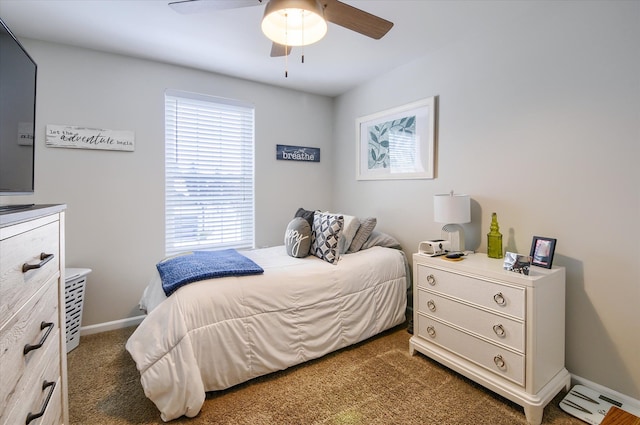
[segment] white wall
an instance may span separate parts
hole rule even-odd
[[[250,101],[256,105],[256,209],[258,246],[281,244],[283,230],[296,207],[323,208],[378,217],[378,228],[396,236],[410,255],[420,240],[439,236],[439,226],[433,222],[432,195],[453,190],[472,195],[472,223],[465,228],[471,248],[485,252],[490,213],[496,210],[508,250],[527,253],[533,234],[558,238],[555,265],[567,267],[567,365],[570,372],[630,396],[640,399],[640,308],[640,259],[637,248],[640,232],[640,168],[636,165],[640,152],[640,2],[536,2],[532,15],[451,45],[349,92],[335,100],[163,64],[30,40],[23,43],[39,65],[36,149],[36,194],[32,199],[17,197],[2,202],[67,203],[67,266],[92,268],[85,301],[83,327],[138,315],[136,304],[157,260],[163,256],[163,94],[167,87]],[[439,95],[439,132],[435,180],[355,181],[355,118],[433,95]],[[135,130],[136,148],[134,153],[45,148],[44,131],[46,123]],[[275,161],[276,143],[321,147],[323,160],[318,164]],[[333,184],[317,184],[334,175]]]
[[[432,195],[452,190],[472,196],[472,224],[464,226],[472,248],[486,253],[486,240],[491,212],[497,212],[506,249],[528,254],[533,235],[558,238],[554,265],[567,267],[566,300],[567,366],[570,372],[635,398],[640,398],[640,257],[638,253],[640,206],[640,73],[640,2],[605,2],[537,2],[530,15],[519,21],[505,22],[503,28],[488,28],[486,33],[441,50],[361,86],[337,99],[335,110],[335,204],[343,211],[378,217],[378,227],[398,237],[408,254],[416,251],[419,241],[440,236],[440,226],[433,222]],[[439,96],[439,133],[437,149],[437,177],[432,180],[384,181],[355,181],[355,118],[435,95]]]
[[[325,97],[312,95],[174,66],[31,40],[23,43],[38,65],[35,195],[32,203],[67,203],[66,243],[67,266],[92,268],[86,291],[82,325],[88,326],[140,315],[137,304],[156,264],[164,255],[164,94],[166,88],[191,91],[250,102],[255,105],[256,184],[256,246],[282,245],[285,227],[299,206],[321,208],[330,206],[332,193],[329,185],[318,185],[309,191],[310,182],[319,181],[332,173],[331,161],[324,159],[318,164],[276,160],[276,143],[320,147],[323,156],[330,147],[332,99]],[[135,131],[135,152],[126,152],[55,148],[45,147],[44,138],[47,123]],[[30,201],[15,196],[14,203]]]

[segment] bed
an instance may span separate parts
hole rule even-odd
[[[264,269],[264,273],[251,276],[216,278],[189,283],[167,297],[163,292],[159,275],[152,279],[141,300],[141,306],[148,314],[127,342],[126,347],[136,364],[146,396],[155,403],[164,422],[183,416],[193,417],[198,414],[204,402],[206,392],[226,389],[256,377],[296,365],[364,340],[405,321],[406,296],[410,283],[406,258],[402,250],[379,246],[375,246],[342,256],[335,265],[311,255],[305,258],[296,258],[288,255],[284,245],[240,252]]]

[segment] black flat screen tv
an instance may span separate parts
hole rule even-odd
[[[34,157],[35,113],[37,66],[35,62],[0,18],[0,195],[28,195],[34,192]]]

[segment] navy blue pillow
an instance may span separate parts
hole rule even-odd
[[[313,211],[307,210],[301,207],[295,212],[294,218],[297,217],[301,217],[305,219],[309,224],[310,228],[313,228],[313,224],[315,211]]]

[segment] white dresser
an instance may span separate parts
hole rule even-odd
[[[0,214],[0,375],[2,383],[0,387],[0,425],[14,425],[18,424],[45,425],[68,423],[65,333],[64,272],[64,205],[37,205],[31,208]]]
[[[441,257],[430,257],[419,254],[413,254],[414,292],[414,334],[410,341],[411,355],[418,351],[523,407],[528,423],[535,425],[541,424],[544,408],[562,388],[570,389],[570,376],[564,365],[565,333],[565,269],[560,267],[545,269],[532,266],[529,276],[503,270],[503,260],[490,259],[483,253],[467,255],[460,261],[451,261]]]

